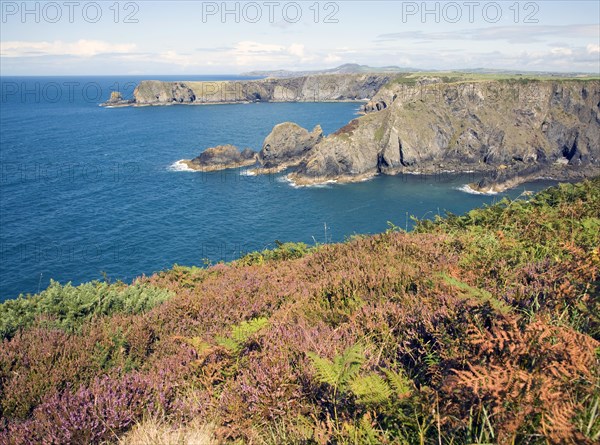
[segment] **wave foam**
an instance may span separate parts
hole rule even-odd
[[[467,184],[466,184],[456,189],[466,193],[477,195],[488,195],[488,196],[492,195],[496,195],[499,193],[494,191],[489,191],[483,192],[485,191],[479,191],[475,190],[472,188]]]
[[[181,171],[190,172],[195,172],[195,170],[187,166],[184,159],[182,159],[175,162],[168,167],[167,170],[177,172],[183,172]]]
[[[279,179],[281,182],[285,182],[289,184],[291,187],[296,188],[330,188],[332,184],[335,184],[339,181],[335,180],[328,180],[323,182],[308,184],[297,184],[295,183],[285,176]]]

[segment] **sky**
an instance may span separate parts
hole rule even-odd
[[[583,72],[600,74],[600,2],[596,1],[330,1],[257,1],[253,2],[171,1],[57,1],[27,2],[2,0],[0,24],[0,75],[174,75],[237,74],[255,70],[305,70],[330,68],[346,63],[439,70],[486,68],[527,71]]]

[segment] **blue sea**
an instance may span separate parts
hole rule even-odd
[[[297,103],[121,108],[99,108],[115,89],[130,97],[136,84],[142,79],[183,80],[164,76],[124,77],[2,77],[0,112],[0,300],[45,289],[51,280],[78,283],[95,279],[126,280],[179,265],[200,265],[232,260],[247,252],[274,247],[278,241],[301,241],[309,244],[342,241],[352,235],[382,232],[391,223],[410,230],[412,215],[425,219],[448,211],[459,214],[503,197],[467,194],[458,188],[476,179],[475,175],[442,173],[431,176],[383,176],[361,183],[295,188],[280,175],[250,176],[245,169],[208,173],[181,171],[175,162],[196,156],[207,147],[228,143],[259,150],[263,140],[277,122],[292,121],[310,129],[319,123],[326,134],[334,131],[356,116],[361,103]],[[508,192],[513,198],[525,190],[539,190],[551,184],[538,181]],[[241,79],[236,76],[188,76],[185,80],[212,80]]]

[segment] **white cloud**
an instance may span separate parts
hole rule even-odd
[[[556,47],[551,49],[551,53],[556,55],[569,56],[573,54],[573,52],[570,48],[562,47]]]
[[[174,51],[167,51],[159,55],[160,60],[167,63],[170,63],[184,67],[193,65],[197,65],[197,62],[192,59],[189,55],[185,55],[179,54]]]
[[[304,45],[300,44],[292,44],[288,49],[288,51],[291,55],[296,56],[300,58],[304,58],[305,49]]]
[[[211,66],[232,66],[257,67],[270,66],[283,63],[294,63],[299,61],[303,62],[309,59],[306,55],[304,44],[293,44],[287,47],[283,45],[262,43],[253,41],[241,41],[230,47],[224,47],[217,51],[210,49],[201,48],[188,53],[182,53],[171,50],[156,54],[150,53],[129,54],[118,56],[122,58],[146,62],[157,62],[187,68]]]
[[[278,58],[281,53],[285,51],[285,47],[281,45],[267,44],[251,41],[241,41],[236,44],[231,52],[229,52],[229,56],[233,56],[236,65],[241,66],[248,66],[263,63],[269,63]]]
[[[339,55],[331,53],[330,53],[325,57],[324,62],[327,63],[333,63],[341,61],[343,59]]]
[[[248,55],[258,53],[275,53],[283,51],[285,48],[284,46],[271,44],[263,44],[258,42],[248,41],[241,41],[234,46],[234,52],[240,55]]]
[[[22,41],[12,41],[0,42],[0,55],[6,57],[25,57],[48,56],[63,56],[92,57],[100,54],[113,53],[129,53],[135,50],[136,45],[131,43],[121,44],[115,44],[103,41],[95,40],[79,40],[75,42],[65,42],[58,40],[53,42],[41,41],[34,42]]]
[[[589,55],[590,54],[600,54],[600,45],[596,44],[588,44],[586,48]]]
[[[230,60],[233,58],[237,66],[243,66],[268,67],[286,65],[293,65],[299,63],[305,63],[314,60],[314,55],[308,54],[304,45],[299,43],[294,43],[288,46],[272,44],[267,44],[251,41],[243,41],[237,43],[231,51],[224,53],[225,59]]]

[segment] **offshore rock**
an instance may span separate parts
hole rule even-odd
[[[190,168],[195,170],[208,172],[253,165],[256,161],[256,153],[248,148],[241,151],[236,147],[232,145],[222,145],[214,147],[208,148],[198,156],[191,160],[183,160],[182,162]]]
[[[117,91],[112,91],[109,100],[102,104],[100,106],[111,107],[128,106],[133,104],[134,100],[132,99],[128,100],[123,98],[122,94],[121,93]]]

